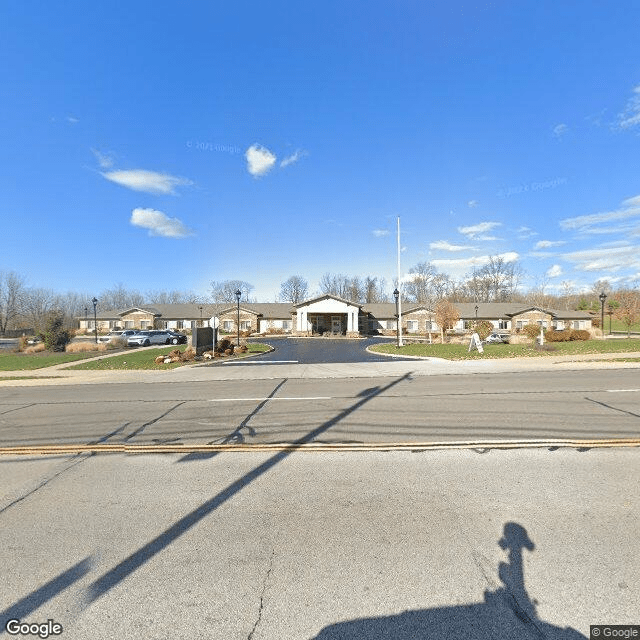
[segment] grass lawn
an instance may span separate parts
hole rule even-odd
[[[409,344],[398,349],[394,343],[388,343],[375,345],[369,350],[381,353],[441,358],[450,360],[493,359],[499,358],[530,357],[611,353],[640,352],[640,339],[612,339],[610,340],[596,340],[555,343],[546,343],[543,349],[537,348],[532,344],[511,345],[507,344],[491,344],[483,345],[484,353],[480,354],[476,351],[468,352],[468,344]]]
[[[129,370],[134,369],[157,370],[164,370],[184,366],[190,362],[181,362],[166,364],[157,364],[153,361],[159,355],[165,355],[176,348],[175,346],[166,346],[161,348],[138,350],[133,349],[123,354],[103,359],[86,362],[66,367],[67,369],[82,370]],[[248,353],[216,359],[216,362],[245,357],[249,355],[270,350],[269,345],[248,343]],[[181,350],[185,350],[183,344]]]
[[[626,333],[628,330],[627,326],[620,320],[612,319],[611,322],[611,330],[614,332],[622,332]],[[604,328],[605,334],[609,332],[609,318],[605,312],[604,324]],[[635,323],[637,324],[632,325],[630,329],[631,332],[640,332],[640,323]]]
[[[70,353],[55,353],[46,351],[33,354],[29,354],[8,352],[0,352],[0,371],[10,371],[33,370],[69,362],[73,362],[100,355],[96,352]]]

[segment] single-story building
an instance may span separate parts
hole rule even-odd
[[[343,335],[350,337],[373,334],[392,335],[397,329],[396,303],[356,303],[328,293],[293,305],[289,303],[240,303],[240,330],[255,333],[281,333],[300,336],[325,335]],[[238,305],[182,304],[159,304],[114,311],[99,311],[96,318],[99,331],[122,329],[192,329],[198,326],[208,326],[211,316],[218,316],[222,332],[233,333],[237,331]],[[562,329],[566,328],[587,329],[591,328],[591,315],[583,311],[545,309],[521,303],[455,303],[460,318],[452,329],[462,332],[470,329],[475,321],[489,320],[496,330],[518,331],[528,324],[537,324],[547,328]],[[401,310],[403,333],[417,335],[440,331],[435,318],[435,310],[423,305],[404,303]],[[94,318],[90,315],[78,319],[80,330],[94,331]]]

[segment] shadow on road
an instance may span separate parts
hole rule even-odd
[[[524,583],[523,560],[523,548],[532,552],[535,547],[523,526],[509,521],[504,527],[504,533],[498,544],[508,552],[508,562],[499,564],[498,574],[503,586],[493,591],[485,591],[483,603],[409,611],[397,615],[365,618],[339,623],[326,627],[316,636],[316,640],[343,640],[350,639],[371,640],[441,640],[451,638],[463,638],[467,640],[531,640],[535,639],[556,640],[586,640],[586,637],[571,627],[561,628],[542,621],[537,615],[535,602],[529,597]]]

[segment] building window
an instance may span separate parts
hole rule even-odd
[[[134,327],[134,321],[130,320],[126,320],[124,323],[125,329],[133,329]]]
[[[291,329],[291,321],[289,320],[283,320],[282,322],[282,326],[283,330],[290,331]]]
[[[146,320],[141,320],[141,321],[140,325],[142,330],[145,330],[149,328],[150,326],[150,321]]]
[[[232,327],[232,321],[230,320],[224,320],[222,324],[223,324],[223,330],[226,331],[231,331]]]
[[[407,323],[407,331],[410,333],[417,333],[418,331],[418,321],[416,320],[408,320]]]
[[[176,323],[176,327],[179,331],[180,330],[184,328],[184,321],[182,320],[178,320]]]
[[[396,330],[397,328],[397,321],[393,320],[387,320],[386,325],[387,330]]]
[[[240,324],[240,326],[241,330],[246,331],[250,329],[251,327],[251,321],[247,320],[242,320]]]
[[[498,323],[498,328],[504,330],[508,329],[508,321],[500,319]]]

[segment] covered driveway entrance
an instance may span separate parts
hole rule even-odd
[[[359,337],[358,325],[361,305],[328,294],[323,296],[295,305],[296,313],[295,334],[304,336],[321,335],[345,335],[349,337]]]

